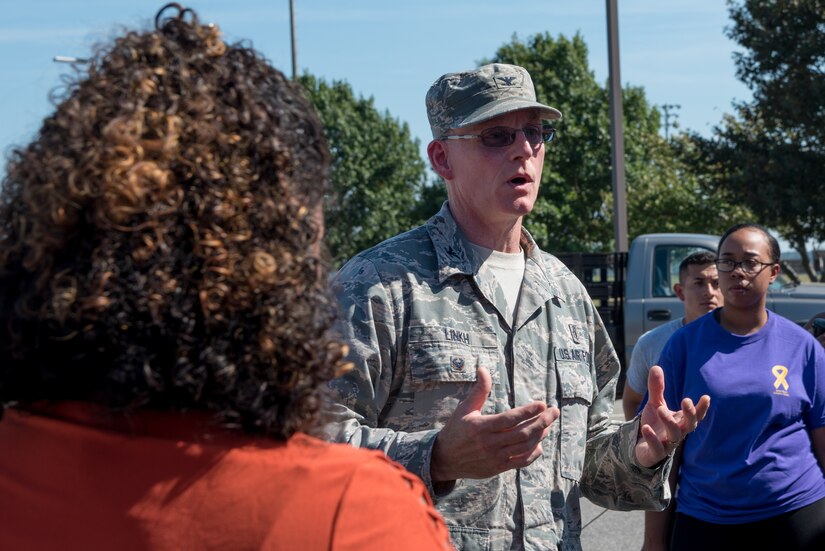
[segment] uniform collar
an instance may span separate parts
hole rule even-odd
[[[439,280],[443,281],[455,274],[476,275],[483,261],[473,250],[469,241],[458,226],[449,208],[449,202],[445,201],[438,213],[428,220],[426,227],[434,246],[438,262]],[[544,272],[544,266],[539,247],[528,231],[521,227],[520,246],[527,251],[527,258],[537,263],[540,269]]]
[[[433,244],[437,260],[439,282],[442,283],[449,278],[458,274],[473,277],[483,290],[486,286],[479,274],[483,261],[476,253],[459,227],[449,208],[449,202],[445,201],[439,212],[428,221],[426,227]],[[528,231],[521,227],[520,246],[526,251],[527,261],[525,271],[532,277],[525,277],[534,301],[540,303],[560,295],[557,285],[550,279],[539,247]]]

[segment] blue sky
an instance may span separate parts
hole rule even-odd
[[[419,0],[404,2],[372,0],[295,0],[298,69],[325,79],[347,81],[358,95],[373,97],[377,108],[410,125],[411,132],[425,146],[430,137],[423,103],[427,88],[440,74],[474,67],[515,35],[523,39],[540,32],[570,36],[580,31],[590,49],[590,68],[601,83],[608,79],[605,0],[548,0],[519,5],[497,0]],[[736,47],[723,33],[730,21],[723,0],[618,0],[622,83],[644,87],[651,104],[678,104],[679,125],[707,135],[725,112],[732,112],[731,101],[750,99],[750,92],[735,77],[732,53]],[[47,97],[69,67],[52,61],[54,55],[86,56],[94,43],[107,40],[123,26],[146,28],[163,2],[156,0],[0,0],[0,139],[1,169],[10,145],[27,143],[35,134],[42,118],[52,110]],[[291,75],[289,0],[194,0],[185,4],[197,10],[203,20],[218,23],[229,41],[248,40],[278,68]]]

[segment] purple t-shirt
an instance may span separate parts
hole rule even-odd
[[[707,417],[685,441],[678,493],[678,511],[707,522],[729,524],[757,521],[803,507],[825,496],[825,477],[812,448],[809,430],[825,426],[825,350],[811,335],[792,322],[771,312],[766,325],[757,333],[747,336],[734,335],[723,329],[712,312],[676,332],[665,347],[660,362],[665,374],[665,398],[671,410],[678,410],[683,396],[696,400],[705,393],[712,398]]]

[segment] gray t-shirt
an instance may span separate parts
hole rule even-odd
[[[643,334],[639,339],[633,349],[629,366],[626,376],[626,381],[630,388],[643,396],[647,390],[647,381],[650,368],[657,363],[664,347],[671,336],[684,325],[684,318],[679,318],[657,327]]]

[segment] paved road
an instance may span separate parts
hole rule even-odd
[[[637,551],[641,549],[643,538],[644,512],[640,511],[624,512],[606,510],[593,504],[584,498],[582,504],[582,512],[583,528],[581,541],[584,551]]]

